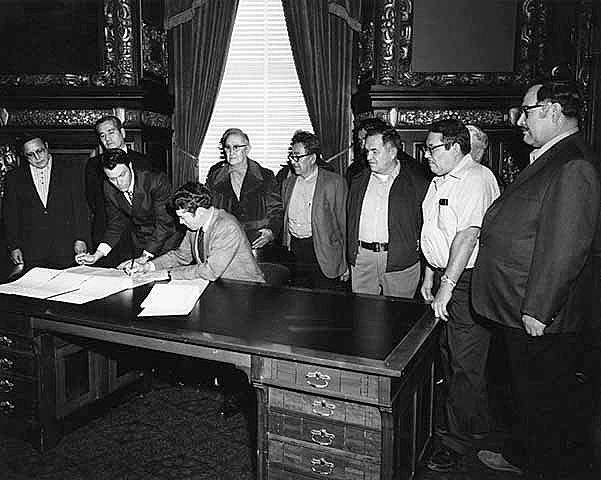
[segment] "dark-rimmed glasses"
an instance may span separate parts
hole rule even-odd
[[[546,106],[546,104],[537,104],[535,105],[527,106],[523,106],[517,107],[519,114],[518,119],[522,115],[524,115],[526,119],[527,117],[528,119],[528,112],[534,109],[541,108]]]
[[[301,155],[290,153],[288,155],[288,159],[293,162],[300,162],[301,159],[308,156],[312,155],[312,153],[303,154]]]
[[[427,145],[423,144],[422,146],[424,153],[424,155],[429,154],[427,155],[432,156],[434,151],[439,148],[445,146],[445,143],[442,143],[431,147]]]
[[[249,145],[243,144],[239,144],[241,145],[230,145],[232,146],[224,145],[223,147],[224,151],[238,152],[242,150],[244,148],[248,146]]]

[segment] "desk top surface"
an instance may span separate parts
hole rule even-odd
[[[137,317],[139,306],[150,290],[149,285],[126,291],[83,305],[77,305],[5,295],[0,295],[0,303],[5,310],[20,312],[65,324],[101,329],[107,332],[106,340],[111,341],[111,331],[185,343],[216,347],[242,352],[306,361],[316,358],[329,360],[342,367],[353,362],[381,369],[400,369],[418,349],[435,327],[428,305],[412,301],[373,296],[310,291],[302,289],[278,288],[249,283],[220,281],[209,284],[189,316],[155,317]]]

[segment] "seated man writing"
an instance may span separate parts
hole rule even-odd
[[[222,278],[265,283],[264,277],[253,255],[246,235],[235,217],[224,211],[212,206],[212,193],[208,188],[197,182],[189,182],[181,187],[173,194],[172,203],[181,223],[189,229],[178,248],[170,251],[146,263],[141,263],[136,260],[125,266],[127,273],[146,272],[163,269],[168,270],[172,279],[190,279],[201,278],[212,281]]]

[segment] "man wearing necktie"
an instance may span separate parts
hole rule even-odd
[[[123,234],[130,233],[135,261],[142,264],[154,257],[175,248],[181,241],[182,233],[177,230],[174,217],[166,210],[171,192],[171,186],[165,173],[135,169],[125,152],[120,149],[108,149],[102,156],[102,168],[108,180],[104,185],[105,205],[107,217],[107,228],[94,254],[86,253],[77,256],[76,261],[80,264],[91,265],[110,253]],[[131,258],[121,263],[118,268],[124,269],[131,264]]]
[[[214,205],[234,215],[244,228],[252,247],[262,261],[277,261],[277,249],[272,241],[280,234],[283,221],[283,209],[278,184],[272,171],[262,167],[256,162],[248,157],[250,146],[249,138],[241,129],[231,128],[224,132],[220,142],[226,159],[212,166],[207,176],[206,186],[213,191]]]

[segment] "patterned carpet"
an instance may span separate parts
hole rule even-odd
[[[106,415],[91,422],[68,435],[50,453],[40,454],[24,442],[0,437],[0,478],[8,480],[159,480],[170,479],[179,480],[228,479],[245,480],[254,478],[250,457],[247,427],[244,417],[240,414],[222,420],[217,413],[222,398],[219,392],[211,390],[197,390],[193,387],[158,384],[147,394],[135,397],[109,411]]]

